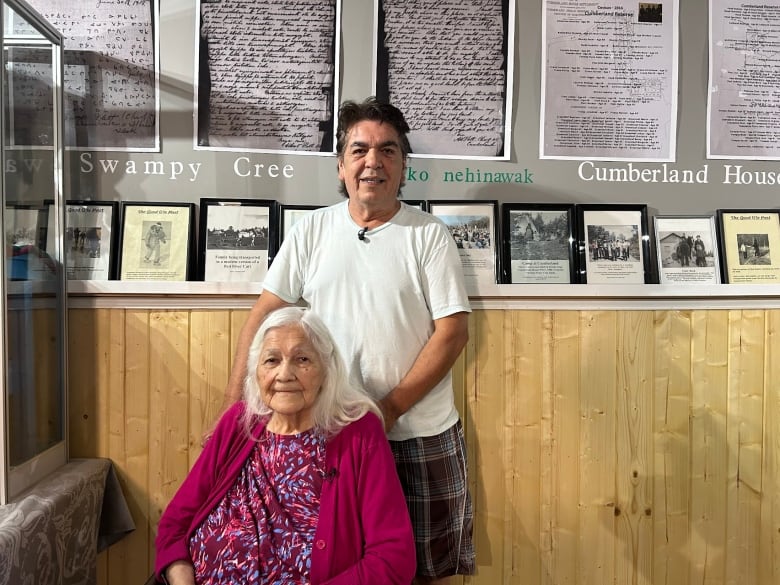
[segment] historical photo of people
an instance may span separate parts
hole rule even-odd
[[[589,252],[591,262],[639,262],[641,258],[639,244],[639,230],[637,225],[588,225],[588,234]]]
[[[714,216],[656,216],[654,219],[660,283],[689,284],[702,284],[707,283],[716,284],[720,282],[718,249]]]
[[[89,201],[67,203],[65,210],[65,230],[66,268],[68,279],[77,280],[108,280],[113,278],[112,233],[118,207],[115,202],[104,202]]]
[[[254,204],[226,201],[211,200],[203,199],[201,203],[201,211],[205,219],[201,234],[205,247],[202,253],[203,265],[202,278],[207,281],[234,282],[259,282],[263,280],[267,271],[269,259],[270,227],[271,204]]]
[[[430,212],[446,224],[460,254],[466,282],[476,284],[480,282],[497,284],[497,261],[496,232],[497,202],[456,203],[452,202],[430,201]]]
[[[121,249],[119,265],[119,280],[187,281],[189,274],[193,247],[192,228],[195,205],[191,203],[150,203],[124,202],[122,209],[121,234]]]
[[[737,234],[736,236],[739,253],[739,261],[740,265],[771,265],[769,238],[768,234],[764,233],[749,233],[745,234]]]
[[[652,281],[652,267],[649,261],[649,237],[647,233],[647,209],[645,205],[618,205],[584,204],[577,207],[580,247],[580,281],[589,284],[597,283],[608,284],[640,284]]]
[[[560,206],[556,209],[551,209],[540,206],[536,208],[510,204],[506,204],[504,210],[505,215],[503,224],[508,244],[508,254],[504,258],[508,265],[511,283],[571,283],[574,276],[572,269],[572,245],[571,206]]]
[[[167,268],[170,257],[170,246],[169,239],[171,235],[171,222],[167,221],[156,221],[143,221],[142,226],[143,240],[143,244],[140,249],[141,257],[142,262],[156,268]]]
[[[720,230],[720,242],[723,249],[723,273],[724,281],[730,284],[773,284],[780,283],[780,254],[773,258],[770,251],[780,249],[780,212],[776,209],[719,209],[717,213]]]

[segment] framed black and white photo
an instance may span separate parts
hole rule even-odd
[[[502,208],[502,254],[503,282],[507,284],[518,283],[573,283],[577,281],[575,239],[573,234],[574,204],[547,204],[503,203]]]
[[[428,200],[429,212],[445,223],[456,244],[462,262],[465,281],[470,286],[477,287],[481,284],[495,284],[499,281],[498,226],[498,201],[476,201]]]
[[[49,206],[45,202],[41,205],[7,203],[4,212],[7,256],[8,260],[7,277],[11,280],[51,280],[56,278],[56,260],[46,252],[49,210]]]
[[[269,200],[204,198],[200,199],[199,276],[201,280],[220,282],[262,282],[268,270],[272,241],[274,237],[275,201]]]
[[[64,236],[66,277],[71,280],[110,280],[115,278],[116,255],[115,253],[119,203],[114,201],[68,200],[65,207],[65,229]]]
[[[719,284],[721,280],[720,275],[720,265],[715,216],[679,216],[666,215],[654,217],[655,245],[658,266],[659,284]]]
[[[780,284],[780,209],[722,209],[717,212],[723,258],[723,281],[727,283],[756,284]]]
[[[282,243],[292,227],[298,220],[307,215],[313,210],[321,208],[321,205],[306,205],[284,204],[279,204],[278,209],[278,224],[279,226],[276,250]]]
[[[121,230],[120,238],[121,248],[119,267],[119,280],[178,281],[185,281],[190,278],[194,249],[194,217],[195,205],[191,203],[171,203],[123,202],[122,207]]]
[[[412,207],[419,209],[419,210],[429,212],[429,207],[427,200],[413,200],[401,199],[402,202]]]
[[[643,204],[579,204],[576,208],[580,260],[578,269],[580,273],[579,282],[589,284],[640,284],[653,283],[650,241],[647,217],[647,206]]]
[[[285,238],[292,228],[294,224],[307,215],[312,211],[324,207],[321,205],[297,204],[285,204],[277,203],[276,210],[277,217],[276,220],[277,229],[271,242],[271,248],[269,252],[269,266],[272,262],[278,252]]]

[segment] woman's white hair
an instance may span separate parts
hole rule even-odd
[[[268,314],[261,324],[250,346],[244,388],[244,399],[246,404],[245,421],[247,429],[251,426],[252,420],[259,416],[266,417],[274,412],[263,402],[257,378],[257,369],[260,355],[266,335],[272,329],[289,326],[295,326],[301,329],[312,344],[319,357],[324,369],[323,382],[312,409],[315,428],[326,434],[334,434],[349,423],[359,419],[369,411],[382,418],[381,413],[377,405],[364,391],[352,384],[343,361],[330,333],[321,319],[310,310],[292,306],[279,309]]]

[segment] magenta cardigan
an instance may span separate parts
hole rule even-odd
[[[410,585],[416,569],[414,540],[408,512],[392,456],[381,421],[370,413],[347,426],[327,441],[325,454],[327,475],[322,488],[319,517],[312,550],[310,579],[312,585],[379,585],[389,584]],[[234,484],[256,442],[245,434],[241,419],[246,404],[238,402],[224,414],[195,464],[161,517],[155,542],[156,550],[155,575],[162,582],[162,571],[175,560],[191,560],[188,548],[189,538]],[[252,428],[252,437],[259,437],[264,428],[264,422],[259,422]]]

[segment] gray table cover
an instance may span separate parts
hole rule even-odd
[[[96,558],[98,553],[132,531],[135,527],[111,461],[107,459],[74,459],[41,481],[10,504],[0,507],[0,585],[93,585],[96,581]]]

